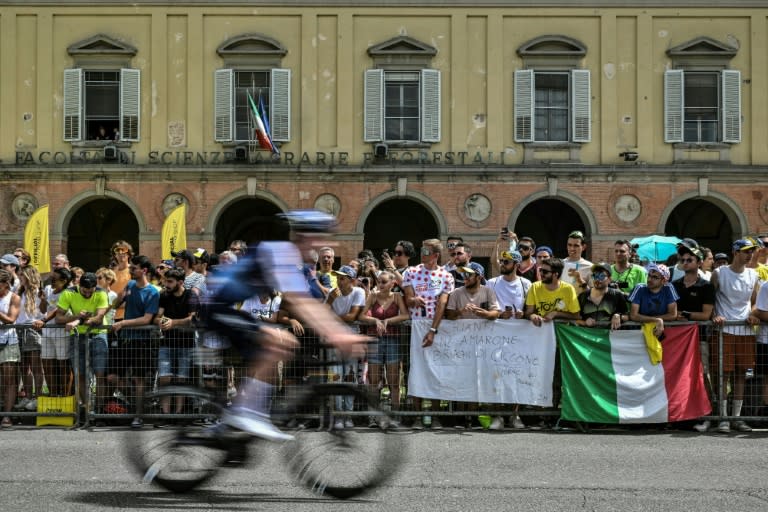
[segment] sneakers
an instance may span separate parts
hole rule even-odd
[[[272,441],[290,441],[295,438],[291,435],[284,433],[274,426],[268,416],[253,410],[242,408],[232,408],[226,411],[222,417],[222,423],[255,436]]]
[[[346,418],[344,421],[344,427],[350,429],[354,428],[354,424],[351,418]]]
[[[24,397],[15,404],[13,408],[19,410],[26,409],[31,400],[25,397]]]
[[[717,428],[717,431],[721,433],[730,433],[730,425],[728,421],[720,421]]]
[[[13,422],[12,422],[11,418],[6,416],[7,417],[3,417],[2,421],[0,421],[0,428],[9,428],[13,426]]]
[[[424,425],[421,419],[422,418],[417,418],[413,423],[411,428],[414,430],[424,430]]]
[[[442,430],[443,428],[442,424],[437,417],[433,417],[431,423],[431,429],[436,430]]]
[[[709,420],[705,420],[702,422],[697,424],[693,427],[697,432],[704,433],[708,431],[711,426],[711,422]]]
[[[369,416],[368,421],[368,428],[376,428],[379,426],[378,425],[374,417],[373,416]],[[383,426],[382,426],[382,428],[387,428]]]
[[[738,420],[733,422],[733,428],[738,431],[741,432],[751,432],[752,428],[742,420]]]
[[[525,429],[526,427],[525,425],[519,416],[515,416],[512,421],[512,425],[514,429]]]
[[[503,430],[504,428],[504,421],[503,417],[499,416],[495,416],[493,420],[488,428],[490,429],[488,430]]]
[[[333,429],[336,430],[344,430],[345,426],[344,421],[340,419],[334,422]]]
[[[135,417],[131,423],[130,427],[134,429],[139,429],[143,427],[143,421],[140,417]]]
[[[28,401],[24,408],[28,411],[37,411],[37,400],[38,399],[34,398],[30,400],[28,400]]]

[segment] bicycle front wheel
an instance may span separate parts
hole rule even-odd
[[[363,412],[362,418],[367,422],[367,415],[378,418],[380,423],[389,422],[389,418],[373,404],[376,404],[360,386],[337,384],[320,384],[309,387],[297,401],[297,410],[303,413],[291,421],[299,425],[292,432],[296,440],[286,444],[285,455],[290,470],[300,483],[316,493],[346,499],[360,495],[382,485],[394,475],[402,459],[402,436],[384,429],[368,429],[336,428],[335,424],[342,420],[335,406],[338,399],[354,400],[356,410]]]

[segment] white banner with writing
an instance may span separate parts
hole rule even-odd
[[[552,406],[552,384],[556,346],[553,322],[546,322],[540,328],[525,320],[443,320],[431,346],[422,348],[422,341],[431,324],[429,319],[413,319],[410,346],[411,361],[407,394],[422,398],[491,403],[513,403],[546,406]]]

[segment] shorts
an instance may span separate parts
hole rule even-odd
[[[65,329],[54,329],[44,328],[41,349],[41,359],[54,359],[62,361],[70,359],[70,336],[66,333]]]
[[[0,347],[0,364],[18,362],[20,359],[20,350],[18,342],[13,344],[8,344],[4,346]]]
[[[158,350],[158,377],[176,377],[185,379],[190,377],[192,353],[194,349],[183,347],[173,347],[161,346]]]
[[[399,340],[399,336],[386,335],[379,338],[376,343],[369,345],[369,349],[367,357],[370,364],[394,364],[400,362]]]
[[[746,335],[746,336],[723,333],[723,372],[728,373],[733,372],[736,370],[741,371],[755,367],[756,349],[756,339],[754,335]],[[713,371],[717,371],[719,362],[718,361],[719,354],[717,336],[712,338],[711,351],[711,367]]]
[[[90,367],[93,372],[97,374],[105,374],[108,362],[108,350],[107,334],[101,334],[89,335],[85,334],[71,335],[71,343],[70,352],[73,366],[75,366],[74,358],[77,355],[79,371],[84,374],[86,370],[86,348],[85,341],[88,340],[88,353],[90,357]],[[75,344],[77,344],[77,352],[75,349]]]
[[[22,352],[29,352],[40,351],[42,346],[42,336],[41,332],[29,327],[17,328],[17,335]]]

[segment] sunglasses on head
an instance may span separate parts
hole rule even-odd
[[[448,249],[452,249],[456,247],[457,245],[457,243],[448,243],[447,246]]]

